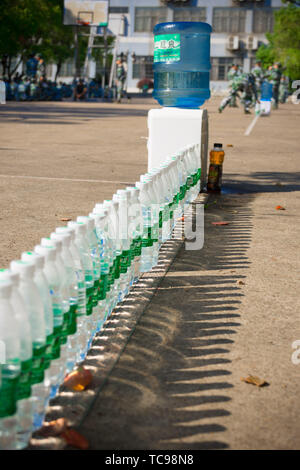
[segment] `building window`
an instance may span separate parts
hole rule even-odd
[[[152,32],[154,27],[158,23],[165,22],[167,19],[167,9],[162,7],[147,7],[143,8],[138,6],[135,10],[135,32]]]
[[[62,64],[59,74],[59,77],[63,77],[74,76],[75,72],[75,67],[74,60],[69,60],[71,61],[67,61]]]
[[[194,21],[201,22],[206,21],[206,8],[188,7],[184,8],[178,8],[174,9],[174,15],[173,20],[176,21]]]
[[[211,58],[211,64],[212,66],[210,79],[215,81],[220,80],[228,81],[227,75],[233,63],[237,64],[242,66],[243,62],[244,61],[240,58],[232,57],[221,57],[217,58]]]
[[[222,32],[231,33],[237,33],[244,32],[245,30],[246,13],[246,9],[240,8],[213,8],[213,31],[216,33],[224,33]]]
[[[261,33],[272,32],[273,30],[275,17],[274,19],[274,11],[278,9],[273,9],[269,8],[269,9],[264,8],[262,9],[254,9],[253,20],[253,32],[257,33]]]
[[[128,14],[129,10],[129,8],[127,7],[109,7],[109,13],[112,14]]]
[[[146,78],[153,79],[153,56],[136,56],[135,62],[133,64],[133,72],[132,77],[133,79],[137,79]]]

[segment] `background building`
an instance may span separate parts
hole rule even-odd
[[[227,73],[232,63],[240,64],[246,73],[251,69],[255,61],[255,54],[261,43],[268,43],[265,34],[273,31],[274,17],[274,11],[285,5],[279,0],[110,0],[109,13],[108,34],[116,37],[116,51],[118,55],[122,53],[127,55],[128,69],[127,88],[129,92],[138,91],[137,84],[141,78],[153,78],[153,72],[152,68],[154,43],[153,38],[153,28],[156,23],[170,21],[203,21],[212,25],[213,31],[211,39],[211,92],[223,91],[227,86]],[[62,66],[59,79],[68,82],[72,81],[74,74],[74,61],[70,60]],[[89,70],[92,77],[103,72],[102,65],[91,61]],[[46,70],[49,78],[55,78],[56,67],[49,65]]]
[[[118,45],[118,53],[124,52],[128,57],[128,91],[136,91],[136,83],[143,77],[153,78],[152,64],[153,60],[153,28],[156,23],[168,21],[205,21],[212,25],[213,31],[211,42],[211,89],[217,91],[226,88],[227,73],[230,66],[233,62],[243,65],[244,71],[249,71],[254,63],[256,50],[261,43],[267,43],[265,32],[272,32],[274,20],[274,11],[283,6],[281,0],[188,0],[180,2],[172,0],[110,0],[109,30],[119,36]]]

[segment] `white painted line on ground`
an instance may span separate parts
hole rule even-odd
[[[5,178],[13,178],[26,179],[30,179],[58,181],[79,182],[99,183],[118,184],[134,185],[135,183],[131,182],[117,181],[99,180],[87,179],[77,179],[65,178],[45,177],[39,176],[17,175],[6,175],[0,174],[0,177]]]
[[[260,114],[257,114],[252,121],[248,127],[244,135],[247,136],[249,136],[255,125],[257,121],[260,116]]]

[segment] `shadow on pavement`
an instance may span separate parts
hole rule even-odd
[[[226,174],[226,182],[224,182],[222,189],[223,194],[245,193],[268,192],[281,192],[300,191],[300,172],[289,173],[287,172],[271,172],[253,172],[247,175],[245,180],[239,181],[240,175],[236,174]]]
[[[212,196],[205,220],[205,245],[201,251],[186,251],[183,246],[137,325],[126,347],[83,421],[78,430],[89,439],[92,449],[117,449],[122,450],[137,449],[190,449],[224,449],[230,446],[221,436],[226,429],[226,417],[230,416],[231,364],[229,353],[234,346],[234,337],[240,324],[239,308],[243,295],[239,284],[245,277],[243,270],[249,267],[247,252],[251,239],[252,216],[251,203],[253,195],[238,196]],[[139,295],[137,288],[135,297],[126,301],[120,310],[124,314],[134,307]],[[225,219],[230,223],[226,226],[212,226],[210,222]],[[143,296],[143,285],[139,293]],[[147,283],[147,276],[142,280]]]

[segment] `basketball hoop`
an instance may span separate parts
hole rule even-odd
[[[83,26],[89,26],[90,24],[90,22],[82,20],[77,20],[77,24]]]

